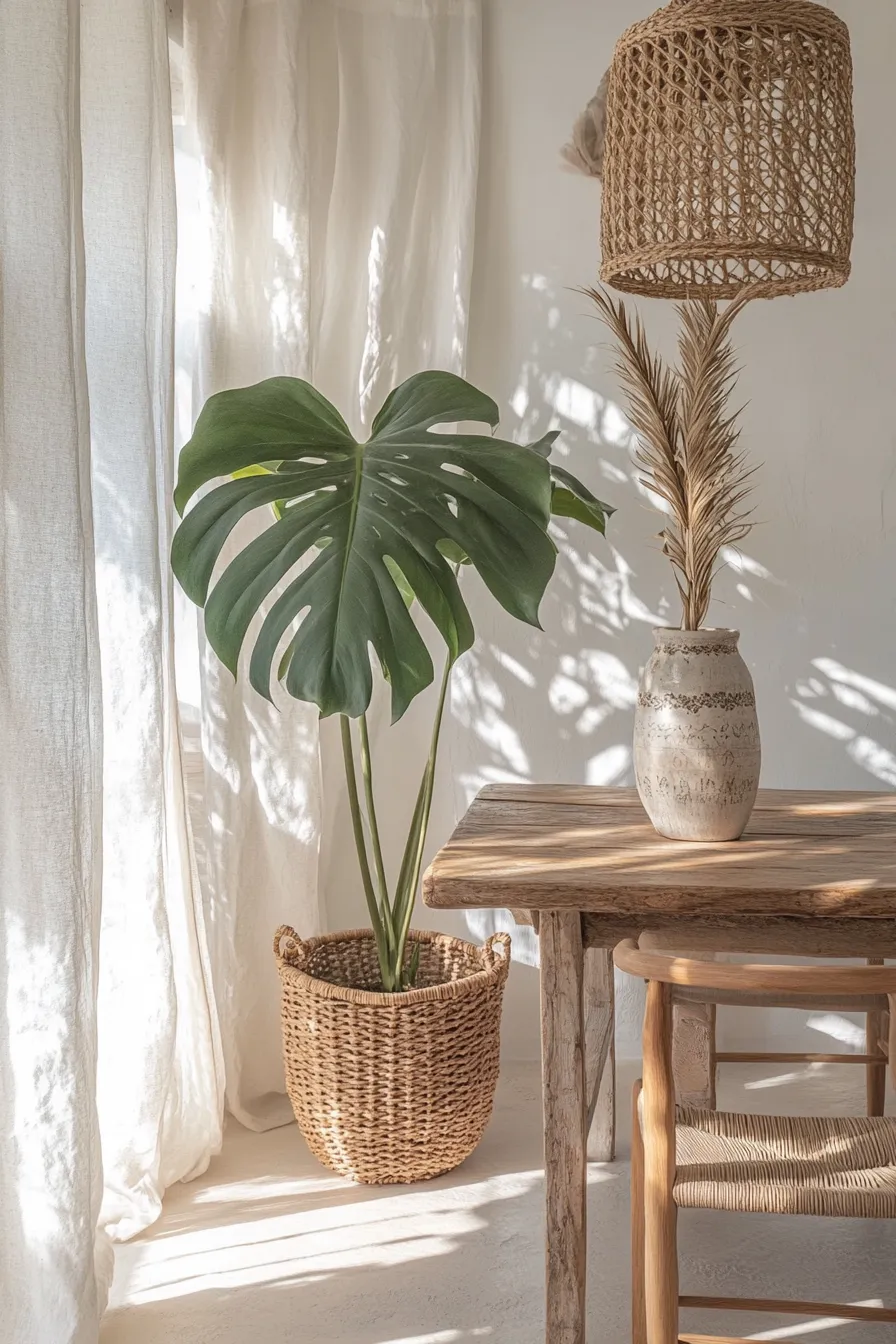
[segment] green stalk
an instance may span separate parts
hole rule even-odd
[[[340,715],[340,724],[346,782],[355,843],[364,891],[376,943],[384,989],[389,993],[394,987],[392,966],[386,942],[385,932],[372,881],[365,839],[355,768],[350,721],[346,715]]]
[[[387,943],[390,952],[394,952],[394,929],[376,811],[373,783],[373,769],[366,712],[359,717],[360,753],[361,767],[370,837],[376,875],[382,919]]]
[[[418,829],[421,823],[426,791],[426,770],[420,783],[414,810],[400,867],[398,879],[396,886],[396,896],[394,906],[394,915],[398,914],[401,901],[401,894],[406,891],[411,866],[417,847]]]
[[[396,976],[400,982],[406,944],[415,905],[416,891],[420,876],[432,802],[439,741],[445,703],[454,660],[449,653],[445,663],[434,721],[429,754],[424,771],[405,857],[410,862],[401,864],[405,875],[405,886],[396,891],[394,914],[399,929],[395,957]]]

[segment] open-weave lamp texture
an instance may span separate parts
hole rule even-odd
[[[602,206],[602,279],[619,290],[655,297],[732,298],[747,284],[766,297],[840,286],[849,277],[854,208],[855,144],[852,105],[852,68],[848,29],[834,13],[807,0],[676,0],[625,32],[616,47],[609,73]]]
[[[481,949],[463,940],[424,931],[410,933],[410,942],[420,948],[417,988],[397,995],[379,992],[380,977],[375,940],[369,929],[326,935],[303,942],[293,930],[284,926],[276,934],[274,946],[282,989],[282,1029],[287,1088],[300,1130],[315,1156],[330,1169],[366,1184],[408,1183],[434,1177],[455,1168],[474,1151],[490,1118],[498,1076],[502,998],[510,963],[510,939],[505,933],[493,935]]]

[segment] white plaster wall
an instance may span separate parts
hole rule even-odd
[[[571,467],[617,508],[607,543],[571,528],[543,612],[543,634],[515,625],[472,583],[469,590],[480,639],[456,679],[431,838],[435,850],[478,787],[494,779],[630,784],[632,711],[639,668],[649,653],[653,623],[677,621],[672,575],[652,539],[658,524],[634,482],[624,405],[600,328],[575,287],[594,283],[598,266],[599,186],[560,169],[558,150],[606,67],[617,35],[652,6],[631,0],[485,0],[483,135],[468,376],[499,401],[503,433],[530,439],[557,425]],[[896,6],[888,0],[833,0],[853,36],[859,169],[853,277],[844,290],[754,305],[734,328],[743,359],[744,443],[758,464],[755,499],[758,525],[746,544],[740,572],[720,577],[711,621],[738,627],[756,685],[763,733],[763,781],[767,786],[888,788],[896,784],[896,217]],[[425,701],[388,737],[381,777],[393,837],[411,804],[429,706]],[[538,1052],[537,980],[530,937],[522,931],[507,1000],[504,1049],[511,1058]],[[324,849],[326,893],[333,927],[362,920],[345,817],[339,813]],[[637,990],[620,985],[620,1050],[636,1053],[640,1008]],[[669,350],[676,334],[673,305],[653,300],[640,305],[651,335]],[[751,1014],[722,1028],[729,1037],[783,1032],[782,1018]],[[469,918],[425,914],[420,922],[485,934],[495,926],[492,914]]]

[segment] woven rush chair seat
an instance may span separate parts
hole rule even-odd
[[[678,1207],[729,1211],[837,1217],[886,1219],[896,1217],[896,1120],[873,1117],[803,1118],[728,1113],[681,1107],[676,1114],[676,1173],[673,1196]]]

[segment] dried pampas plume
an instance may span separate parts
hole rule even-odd
[[[699,630],[707,615],[720,550],[741,541],[753,527],[749,510],[744,509],[752,473],[742,452],[737,452],[739,411],[729,412],[729,399],[738,374],[730,342],[731,323],[752,295],[745,291],[722,312],[714,302],[699,299],[680,305],[679,370],[669,369],[658,355],[651,354],[640,317],[631,322],[623,302],[598,289],[586,291],[616,339],[617,371],[630,399],[630,419],[640,441],[635,458],[643,473],[640,481],[664,501],[671,520],[660,534],[664,553],[673,565],[683,607],[682,629]]]
[[[606,124],[607,89],[609,76],[609,71],[603,77],[595,93],[574,125],[571,140],[561,149],[561,156],[566,168],[602,180]]]

